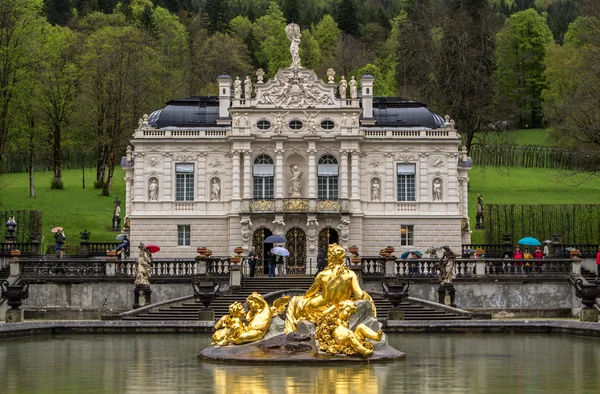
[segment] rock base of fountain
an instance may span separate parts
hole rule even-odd
[[[368,357],[363,357],[359,355],[338,355],[319,351],[315,335],[315,325],[307,321],[298,322],[296,332],[288,334],[283,333],[284,321],[279,317],[275,317],[268,331],[263,339],[259,341],[242,345],[214,346],[203,350],[197,358],[204,360],[217,362],[280,363],[310,363],[347,362],[358,363],[387,362],[405,358],[405,354],[388,345],[387,337],[385,333],[380,341],[373,341],[374,353]],[[358,311],[351,317],[349,327],[353,330],[361,323],[376,331],[381,329],[381,324],[372,316],[371,305],[365,301],[357,301]]]

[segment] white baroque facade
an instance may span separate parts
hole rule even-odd
[[[328,71],[328,82],[319,79],[313,71],[300,67],[298,57],[289,68],[279,70],[274,78],[264,83],[262,70],[257,71],[257,79],[219,76],[219,97],[196,97],[168,102],[166,107],[143,118],[131,141],[133,152],[126,168],[126,214],[130,222],[131,243],[150,242],[161,245],[163,257],[193,257],[198,246],[208,246],[216,256],[230,255],[236,246],[262,248],[262,239],[271,234],[285,235],[292,254],[288,260],[288,271],[302,273],[309,264],[315,265],[318,250],[331,241],[346,246],[357,245],[362,256],[376,256],[381,248],[394,245],[396,251],[425,250],[430,246],[446,244],[456,250],[469,241],[467,187],[471,161],[460,149],[460,136],[449,118],[443,119],[420,103],[392,98],[373,98],[373,76],[362,76],[359,86],[353,76],[334,83],[333,70]]]

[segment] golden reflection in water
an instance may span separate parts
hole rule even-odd
[[[212,372],[214,385],[214,393],[220,394],[225,393],[244,394],[248,393],[257,394],[277,393],[286,394],[306,394],[321,393],[344,394],[358,393],[365,394],[374,394],[385,393],[381,385],[385,380],[385,369],[378,371],[384,373],[384,376],[378,376],[374,368],[369,365],[342,367],[320,366],[315,364],[298,366],[301,371],[293,376],[286,373],[288,365],[281,368],[276,365],[250,366],[243,368],[239,366],[233,367],[218,365],[206,368],[207,374]]]

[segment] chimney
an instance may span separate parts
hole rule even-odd
[[[362,102],[363,112],[362,116],[364,120],[373,120],[373,88],[375,77],[371,75],[367,74],[362,76],[360,80],[362,97]]]
[[[220,75],[217,79],[219,86],[219,120],[230,119],[229,108],[231,104],[231,94],[232,78],[227,75]]]

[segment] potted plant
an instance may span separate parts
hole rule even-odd
[[[379,253],[380,256],[382,257],[386,257],[390,255],[386,250],[387,249],[381,249]]]
[[[206,246],[201,246],[197,248],[197,253],[200,255],[205,255],[207,250],[208,250]]]
[[[109,257],[116,257],[116,250],[107,250],[106,254],[108,258]]]
[[[235,248],[234,247],[234,251],[238,256],[240,255],[244,252],[244,248],[240,246],[239,246]]]
[[[355,245],[351,245],[348,249],[348,250],[352,255],[356,255],[358,252],[358,247]]]
[[[389,254],[387,255],[391,255],[393,252],[394,254],[395,248],[392,246],[387,246],[384,250]]]
[[[236,256],[231,256],[230,261],[230,262],[234,264],[239,264],[239,262],[240,264],[242,257],[238,255]]]
[[[213,252],[209,249],[207,249],[204,254],[204,256],[209,257],[211,256]]]

